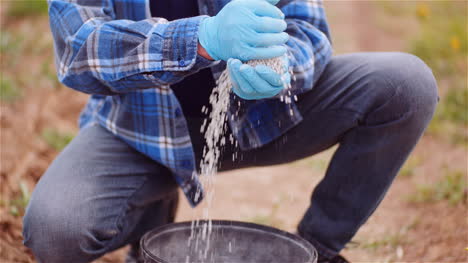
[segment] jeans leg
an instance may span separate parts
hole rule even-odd
[[[336,144],[340,144],[330,163],[325,176],[317,186],[312,195],[311,203],[299,225],[298,230],[301,235],[316,245],[320,254],[331,257],[340,251],[377,207],[400,168],[416,144],[432,117],[437,101],[437,86],[431,71],[421,60],[412,55],[401,53],[357,53],[334,57],[313,89],[300,96],[298,106],[304,118],[303,122],[272,143],[258,149],[238,153],[244,157],[237,161],[232,162],[228,152],[221,165],[222,170],[244,167],[285,163],[312,155],[328,148]]]
[[[324,178],[314,190],[311,204],[300,224],[298,230],[305,237],[317,241],[333,252],[340,251],[378,206],[401,167],[418,141],[433,115],[437,101],[437,89],[435,80],[429,68],[419,59],[411,55],[399,53],[386,53],[353,55],[342,57],[342,63],[354,60],[362,69],[349,76],[355,90],[344,92],[337,101],[342,101],[345,108],[359,113],[358,124],[340,137],[338,150],[334,154]],[[358,73],[363,69],[368,72],[362,77]],[[321,85],[327,85],[327,80]]]
[[[81,131],[76,137],[53,162],[36,186],[24,217],[24,226],[23,230],[24,244],[30,248],[39,262],[56,263],[69,262],[73,263],[90,262],[106,253],[132,242],[136,242],[144,232],[156,226],[167,223],[173,216],[167,207],[168,199],[177,200],[177,186],[167,169],[134,150],[99,126],[91,126]],[[153,218],[144,218],[149,214]]]

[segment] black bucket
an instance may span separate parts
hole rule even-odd
[[[195,232],[201,235],[206,221],[199,221],[191,231],[192,222],[184,222],[165,225],[146,233],[140,241],[141,255],[144,263],[191,263],[195,262],[214,263],[303,263],[317,263],[317,253],[314,247],[308,242],[300,237],[278,229],[257,224],[233,221],[213,220],[210,239],[197,239],[192,237]]]

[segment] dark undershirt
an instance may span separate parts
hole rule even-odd
[[[190,117],[200,117],[204,115],[201,112],[202,107],[209,104],[209,96],[215,84],[210,68],[206,68],[198,72],[187,77],[182,81],[171,86],[171,87],[180,103],[185,116]],[[193,17],[199,15],[198,8],[198,4],[196,0],[150,0],[150,9],[152,17],[161,17],[170,21],[182,18]]]

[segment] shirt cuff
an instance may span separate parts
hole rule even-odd
[[[198,33],[201,22],[209,16],[196,16],[177,20],[170,22],[164,32],[162,44],[162,65],[163,71],[198,71],[204,68],[216,65],[220,61],[212,61],[198,55]]]

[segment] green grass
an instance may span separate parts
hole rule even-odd
[[[398,233],[394,234],[390,234],[385,236],[380,239],[371,241],[372,242],[365,243],[359,246],[365,249],[368,249],[375,250],[381,247],[388,247],[395,248],[400,245],[402,244],[402,240],[405,240],[403,236]]]
[[[467,131],[468,127],[468,88],[450,88],[437,107],[435,115],[428,128],[428,133],[441,137],[445,137],[454,144],[466,146],[468,145],[468,135]]]
[[[450,89],[445,96],[442,104],[440,108],[441,116],[443,119],[451,121],[457,124],[467,126],[468,124],[468,107],[467,109],[468,101],[468,89],[464,88],[462,89]]]
[[[0,30],[0,61],[2,72],[12,72],[18,65],[22,65],[24,67],[25,64],[21,62],[25,59],[22,57],[30,54],[24,54],[24,47],[26,42],[23,34],[11,28],[7,28],[6,30]]]
[[[20,37],[19,38],[15,32],[10,32],[13,30],[1,30],[0,33],[0,53],[4,54],[5,53],[10,53],[16,52],[21,49],[22,41]]]
[[[20,216],[24,215],[24,212],[26,207],[29,202],[31,194],[28,188],[24,182],[20,182],[19,186],[20,190],[21,191],[17,194],[16,198],[11,201],[10,200],[9,207],[10,213],[14,216]]]
[[[62,87],[62,85],[59,81],[56,72],[53,62],[53,57],[51,56],[50,58],[46,60],[41,64],[41,68],[40,73],[41,71],[41,76],[45,78],[51,82],[53,88],[54,88],[58,89]]]
[[[0,100],[3,102],[13,102],[17,100],[17,99],[21,97],[21,92],[19,89],[11,79],[3,74],[2,74],[0,78]]]
[[[312,158],[309,163],[312,168],[318,172],[320,172],[322,173],[326,171],[328,164],[328,160],[321,159],[317,158]]]
[[[435,195],[435,200],[447,200],[450,204],[454,205],[459,203],[466,199],[466,182],[465,173],[458,171],[452,172],[445,177],[436,188]]]
[[[75,136],[72,134],[66,133],[62,133],[56,130],[52,129],[44,129],[41,135],[44,140],[48,143],[48,145],[58,151],[62,150],[73,138]]]
[[[402,177],[410,177],[414,175],[415,174],[415,170],[421,163],[421,159],[417,156],[411,156],[406,162],[399,172],[399,176]]]
[[[356,240],[353,241],[354,245],[351,247],[359,247],[365,249],[369,249],[374,251],[384,247],[394,249],[400,246],[405,245],[408,241],[408,233],[419,225],[422,219],[418,218],[413,219],[410,223],[402,227],[397,231],[391,233],[387,233],[381,236],[377,236],[376,238],[369,241],[363,242]]]
[[[467,197],[467,188],[465,174],[460,171],[450,171],[438,182],[432,185],[421,185],[417,187],[416,192],[409,196],[408,201],[415,203],[425,203],[441,201],[443,200],[447,202],[452,205],[456,205],[460,203],[465,202]]]
[[[21,18],[34,16],[38,16],[47,15],[48,11],[48,6],[46,0],[15,0],[10,2],[10,5],[7,11],[7,16],[11,18]]]

